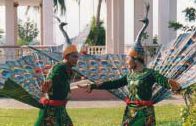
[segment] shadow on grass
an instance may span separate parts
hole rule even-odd
[[[160,121],[155,123],[157,124],[155,125],[160,126],[182,126],[182,122],[180,121]]]

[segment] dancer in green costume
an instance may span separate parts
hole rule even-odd
[[[73,126],[72,122],[67,112],[65,107],[69,96],[70,90],[70,81],[73,74],[73,72],[71,68],[76,65],[78,58],[78,53],[75,45],[69,45],[64,51],[64,61],[56,64],[51,70],[48,75],[47,79],[42,86],[42,90],[43,92],[48,94],[48,97],[43,97],[40,99],[40,103],[43,104],[43,109],[40,110],[38,119],[37,120],[35,124],[35,126]]]
[[[130,72],[119,80],[110,81],[99,84],[101,86],[94,84],[86,86],[78,85],[79,87],[83,88],[87,88],[87,91],[90,92],[94,89],[116,89],[124,86],[127,85],[129,90],[129,97],[125,100],[127,104],[124,114],[122,124],[122,126],[155,126],[155,117],[153,103],[151,100],[152,96],[152,87],[154,83],[157,83],[166,88],[170,88],[170,87],[174,90],[179,90],[180,88],[178,83],[172,80],[168,79],[160,74],[158,72],[151,69],[145,68],[145,66],[142,58],[137,57],[133,58],[131,52],[128,56],[127,61],[128,66],[130,70]]]
[[[149,69],[145,67],[144,56],[144,50],[141,43],[142,37],[142,35],[147,27],[149,22],[147,17],[149,9],[149,5],[147,5],[146,8],[146,17],[142,20],[141,20],[144,24],[138,35],[134,44],[130,50],[128,51],[127,58],[126,62],[129,69],[129,73],[123,77],[117,80],[105,82],[101,84],[92,84],[87,86],[81,85],[77,85],[81,88],[86,88],[88,92],[90,92],[95,89],[116,89],[122,87],[126,85],[128,86],[129,94],[129,95],[125,100],[127,104],[124,114],[122,124],[122,126],[155,126],[155,116],[152,98],[152,93],[153,89],[152,88],[154,83],[157,83],[162,86],[166,88],[171,88],[174,90],[179,90],[180,88],[179,84],[173,80],[171,80],[158,73],[158,72],[151,69]]]

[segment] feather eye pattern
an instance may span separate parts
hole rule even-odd
[[[120,75],[118,67],[117,69],[113,64],[112,65],[109,59],[110,55],[101,55],[103,56],[95,55],[85,55],[80,57],[76,67],[73,68],[74,70],[78,72],[82,75],[86,77],[90,80],[94,82],[99,83],[106,81],[113,80],[119,77],[119,73]]]
[[[196,82],[196,39],[195,41],[196,32],[192,32],[190,33],[185,33],[180,35],[175,39],[177,40],[172,41],[167,48],[165,47],[161,50],[155,59],[149,66],[149,67],[159,71],[160,73],[169,78],[171,78],[177,81],[181,85],[181,89],[184,89],[192,85]],[[169,97],[172,93],[171,91],[167,90],[162,87],[155,85],[154,88],[155,89],[152,99],[158,102],[164,99]]]
[[[102,83],[106,81],[110,81],[118,79],[125,75],[128,71],[128,70],[125,65],[125,57],[127,57],[123,54],[108,54],[104,55],[84,55],[80,57],[76,67],[72,68],[81,75],[93,82],[97,84],[98,84]],[[117,89],[107,90],[111,93],[120,99],[123,100],[128,96],[128,90],[127,86],[124,86],[124,87]]]
[[[5,64],[1,64],[0,67],[1,71],[0,72],[1,79],[0,84],[1,85],[0,94],[5,96],[8,97],[13,98],[24,103],[37,107],[41,107],[40,103],[39,105],[39,101],[40,97],[44,94],[41,91],[41,85],[45,79],[48,72],[51,67],[52,67],[53,63],[50,58],[46,57],[46,56],[39,53],[34,53],[30,55],[22,56],[16,60],[12,61],[6,61]]]
[[[184,33],[186,34],[182,34],[173,41],[168,45],[167,44],[168,48],[164,47],[162,47],[162,48],[157,56],[154,60],[148,67],[157,70],[166,77],[174,79],[181,84],[182,89],[186,88],[192,84],[196,82],[196,72],[195,74],[196,67],[195,62],[196,60],[195,41],[192,37],[196,34],[194,33]],[[88,79],[98,84],[107,81],[114,80],[118,79],[124,75],[129,72],[128,68],[126,67],[125,60],[126,55],[114,54],[108,54],[100,56],[92,55],[84,56],[80,57],[79,61],[77,65],[74,69],[76,71],[87,78]],[[172,92],[169,90],[157,84],[154,84],[153,89],[152,102],[157,103],[171,96]],[[129,92],[127,85],[123,87],[118,89],[108,90],[110,92],[114,95],[123,100],[124,98],[128,96]]]
[[[166,48],[160,52],[155,60],[149,67],[159,71],[162,74],[169,78],[176,79],[183,79],[184,77],[183,75],[187,73],[188,72],[193,71],[192,69],[194,68],[196,61],[196,52],[195,47],[196,49],[196,43],[193,37],[196,33],[194,31],[193,33],[189,33],[181,34],[172,44],[171,42],[169,48]],[[190,75],[193,76],[194,76],[194,74]]]
[[[34,51],[31,55],[22,56],[18,59],[13,61],[8,61],[4,64],[0,64],[0,94],[10,97],[22,102],[32,105],[36,107],[41,107],[38,101],[42,94],[40,87],[42,82],[44,81],[49,70],[55,63],[62,60],[63,45],[55,46],[48,47],[43,50],[40,50],[32,46],[28,47]],[[189,33],[185,33],[178,36],[175,40],[164,46],[160,50],[157,56],[152,63],[149,64],[148,67],[158,71],[166,77],[174,79],[181,84],[181,88],[184,89],[196,83],[196,32]],[[74,70],[86,78],[95,83],[99,84],[106,81],[116,80],[126,75],[129,71],[125,63],[126,55],[122,54],[91,55],[81,55],[77,64],[73,69]],[[87,26],[80,34],[71,40],[66,33],[64,35],[68,44],[74,44],[78,46],[78,51],[82,47],[87,38],[90,31],[90,26]],[[172,92],[168,90],[155,83],[153,87],[152,100],[155,104],[170,96]],[[123,101],[130,93],[126,85],[125,86],[117,89],[109,90],[108,91]],[[61,23],[59,26],[63,32],[63,28],[66,24]],[[142,28],[141,33],[144,31],[147,26]],[[137,41],[141,42],[139,37]],[[61,22],[60,19],[57,21]]]
[[[175,40],[171,42],[166,45],[162,46],[157,56],[152,63],[150,63],[147,67],[158,71],[163,75],[169,78],[174,79],[180,82],[181,84],[181,88],[183,89],[195,83],[195,78],[196,72],[194,72],[195,70],[195,63],[196,49],[195,51],[196,45],[195,39],[196,33],[194,32],[190,33],[185,33],[178,36]],[[98,57],[98,61],[94,59],[93,64],[89,63],[92,59],[85,59],[80,58],[80,62],[84,62],[82,63],[85,64],[85,68],[80,67],[76,66],[75,70],[80,73],[84,76],[90,80],[96,82],[94,83],[98,83],[110,80],[114,80],[118,79],[124,75],[125,74],[129,72],[130,71],[126,68],[125,59],[123,55],[107,54],[106,55]],[[171,91],[160,86],[158,84],[154,84],[153,89],[152,102],[157,103],[164,99],[169,97],[170,96],[172,92]],[[141,20],[144,24],[139,33],[136,39],[134,48],[138,49],[138,51],[142,52],[141,39],[141,35],[144,31],[148,25],[148,23],[149,23],[147,18],[149,9],[149,5],[147,3],[146,8],[146,17],[142,20]],[[128,95],[129,91],[127,90],[127,86],[123,86],[125,87],[113,90],[109,90],[109,93],[110,92],[119,98],[122,99]],[[100,63],[104,61],[104,64],[107,64],[107,68],[105,68],[105,72],[100,72],[99,69],[103,67],[102,63]],[[93,76],[90,75],[94,72]],[[95,67],[92,69],[91,71],[91,67]],[[185,78],[189,76],[189,79]],[[103,78],[100,77],[102,76]]]
[[[40,97],[44,94],[41,91],[41,85],[45,79],[47,74],[53,65],[58,62],[63,60],[62,51],[63,53],[63,46],[64,44],[57,46],[44,47],[42,50],[35,48],[37,47],[29,46],[28,47],[33,50],[32,54],[24,55],[17,59],[18,60],[8,61],[7,60],[5,64],[0,64],[0,94],[17,100],[35,107],[41,107],[41,106],[39,102]],[[72,40],[72,42],[79,45],[80,43],[80,49],[82,45],[86,40],[90,31],[90,27],[86,27],[81,33]]]
[[[53,66],[56,62],[61,60],[61,57],[57,60],[54,54],[58,52],[59,47],[54,47],[44,51],[36,50],[33,54],[21,57],[15,61],[8,61],[4,64],[0,64],[0,93],[8,97],[11,97],[25,103],[39,107],[38,99],[41,97],[40,85],[44,80],[48,70]],[[166,76],[177,80],[181,85],[182,89],[186,88],[190,86],[196,82],[196,74],[195,72],[196,68],[195,61],[196,63],[195,48],[196,44],[194,39],[195,33],[181,34],[176,40],[172,42],[169,49],[165,48],[161,50],[154,62],[149,67],[159,71]],[[125,63],[126,55],[120,54],[107,54],[105,55],[85,55],[81,56],[74,70],[84,76],[88,79],[96,83],[112,80],[118,79],[130,71],[128,69]],[[157,103],[171,95],[171,91],[164,88],[155,84],[153,87],[152,102]],[[126,85],[124,87],[117,89],[109,90],[110,93],[123,100],[128,97],[129,91]],[[20,89],[20,93],[17,93]],[[23,97],[20,97],[22,93]]]

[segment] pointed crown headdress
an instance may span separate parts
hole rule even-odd
[[[149,9],[150,7],[149,3],[147,4],[146,5],[146,15],[144,19],[143,20],[139,20],[144,23],[143,27],[141,29],[138,34],[134,43],[133,44],[133,45],[129,50],[127,54],[127,55],[137,59],[141,59],[144,60],[144,55],[145,51],[144,53],[144,48],[143,48],[141,43],[143,34],[144,34],[144,32],[146,29],[149,23],[148,16]]]

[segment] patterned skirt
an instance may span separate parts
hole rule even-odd
[[[137,107],[131,106],[127,106],[125,110],[124,116],[123,117],[122,126],[153,126],[157,125],[155,124],[155,120],[154,107],[153,106],[147,107],[148,106]]]
[[[35,126],[73,126],[72,122],[64,106],[52,107],[54,106],[44,106],[44,108],[42,109],[40,109],[39,116],[35,124]]]

